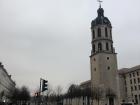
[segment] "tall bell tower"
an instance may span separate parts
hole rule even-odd
[[[99,105],[118,105],[118,99],[119,97],[118,92],[119,94],[118,88],[118,84],[117,79],[118,75],[117,70],[118,70],[117,65],[117,59],[115,49],[113,46],[112,31],[112,27],[111,23],[108,18],[104,16],[104,10],[100,5],[97,11],[98,15],[92,22],[91,25],[92,40],[91,45],[92,43],[92,49],[90,58],[91,72],[91,83],[92,87],[102,88],[105,92],[102,101],[103,102]],[[107,90],[109,90],[115,95],[111,97],[107,97]]]

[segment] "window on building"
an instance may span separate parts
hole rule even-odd
[[[98,51],[101,51],[102,49],[102,44],[100,43],[98,43]]]
[[[137,94],[136,96],[135,94],[135,103],[138,104]]]
[[[140,89],[140,85],[138,85],[139,87],[139,91]]]
[[[109,60],[109,57],[107,57],[107,60]]]
[[[138,78],[138,83],[140,83],[140,78]]]
[[[92,34],[94,40],[95,37],[95,31],[93,29]]]
[[[130,79],[131,78],[131,74],[129,74]]]
[[[134,79],[134,83],[136,84],[136,79]]]
[[[98,28],[98,37],[101,37],[101,30],[102,29]]]
[[[108,66],[107,69],[110,70],[110,66]]]
[[[137,72],[137,76],[139,76],[139,72]]]
[[[94,60],[95,61],[96,61],[95,57]]]
[[[96,68],[94,68],[94,71],[96,71]]]
[[[133,91],[133,87],[131,85],[131,91]]]
[[[132,84],[132,80],[130,80],[130,84]]]
[[[109,45],[110,44],[106,43],[106,50],[109,50]]]
[[[137,90],[137,86],[135,86],[135,90]]]
[[[133,73],[133,77],[135,77],[135,73]]]
[[[140,99],[140,93],[139,95],[139,101]]]
[[[105,36],[108,37],[108,32],[106,27],[105,30]]]

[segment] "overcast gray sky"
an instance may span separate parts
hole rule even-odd
[[[39,85],[39,79],[40,77],[48,79],[50,83],[54,86],[60,85],[66,87],[71,83],[79,83],[86,80],[90,80],[90,67],[89,58],[91,50],[91,37],[90,26],[91,22],[97,15],[98,4],[97,0],[0,0],[0,61],[2,62],[9,73],[16,82],[18,86],[27,85],[32,90],[36,89]],[[114,45],[118,54],[118,66],[119,68],[136,66],[140,64],[140,5],[140,0],[103,0],[102,7],[104,8],[105,14],[110,20],[112,24],[113,28],[113,35]]]

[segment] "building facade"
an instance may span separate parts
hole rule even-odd
[[[140,65],[138,66],[137,66],[130,68],[125,68],[121,69],[118,71],[119,75],[120,91],[121,94],[120,95],[121,101],[126,102],[133,102],[137,105],[140,105]]]
[[[15,82],[11,79],[11,75],[9,75],[3,65],[0,63],[0,102],[7,102],[11,101],[9,100],[11,96],[11,93],[14,91],[16,83],[15,85]]]
[[[107,96],[106,94],[108,93],[104,93],[101,101],[100,105],[118,105],[119,103],[119,88],[117,84],[118,84],[118,76],[117,69],[118,71],[117,64],[117,59],[115,49],[113,46],[112,33],[112,27],[111,23],[108,18],[104,16],[104,11],[102,7],[101,9],[101,5],[97,11],[98,15],[94,20],[93,20],[91,24],[92,40],[91,45],[92,43],[92,49],[90,58],[91,72],[91,87],[94,88],[99,88],[103,90],[104,92],[108,90],[111,90],[115,96],[116,97],[105,97]]]

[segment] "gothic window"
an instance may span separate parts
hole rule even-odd
[[[107,42],[106,45],[106,50],[109,50],[109,46]]]
[[[93,44],[93,52],[95,52],[95,44]]]
[[[101,37],[101,30],[102,29],[98,28],[98,37]]]
[[[94,40],[95,37],[95,31],[93,29],[92,34]]]
[[[98,51],[101,51],[102,49],[102,44],[100,43],[98,43]]]
[[[108,37],[108,32],[106,27],[105,30],[105,36]]]

